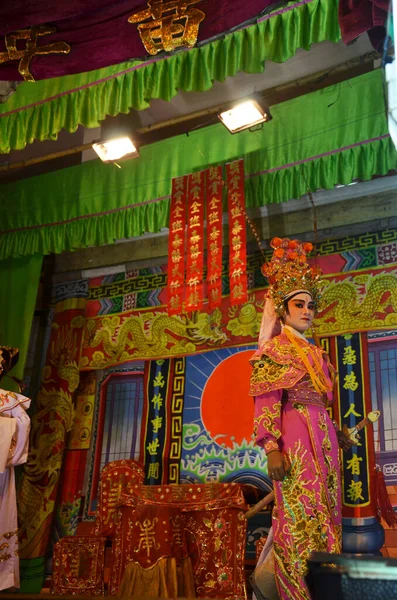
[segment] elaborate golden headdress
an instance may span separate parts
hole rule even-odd
[[[321,270],[316,266],[310,266],[307,262],[307,254],[313,250],[313,245],[309,242],[301,242],[297,240],[291,240],[287,238],[280,238],[276,237],[271,240],[270,244],[274,251],[270,262],[266,263],[262,266],[262,272],[269,281],[269,296],[273,300],[275,311],[278,316],[282,316],[285,312],[284,302],[291,294],[301,292],[308,292],[317,306],[320,295],[320,285]]]

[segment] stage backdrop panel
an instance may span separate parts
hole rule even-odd
[[[215,350],[205,354],[187,357],[183,422],[181,469],[180,479],[182,483],[195,482],[228,482],[251,483],[265,490],[270,489],[270,481],[267,476],[267,463],[265,453],[255,445],[252,437],[253,427],[254,401],[248,394],[248,385],[251,367],[248,361],[255,349],[254,345]]]

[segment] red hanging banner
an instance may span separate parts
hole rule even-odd
[[[168,313],[169,315],[182,313],[184,289],[185,239],[186,215],[187,176],[172,179],[172,188],[169,231],[168,268]]]
[[[186,295],[185,310],[198,310],[202,307],[203,301],[203,275],[204,227],[204,171],[188,175],[188,217],[187,240]]]
[[[230,301],[232,305],[242,304],[247,301],[246,247],[246,223],[244,211],[245,207],[244,182],[244,160],[243,159],[226,164],[228,195],[229,248],[229,266],[230,288]]]
[[[213,167],[207,170],[207,184],[206,188],[207,206],[207,283],[209,305],[210,310],[220,306],[222,295],[222,166],[217,167]]]

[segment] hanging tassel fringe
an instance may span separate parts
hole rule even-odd
[[[397,515],[393,508],[388,495],[384,477],[383,472],[380,470],[376,469],[375,474],[376,503],[377,516],[380,520],[382,517],[389,527],[395,528],[397,524]]]

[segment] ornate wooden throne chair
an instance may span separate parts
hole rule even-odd
[[[144,483],[144,471],[142,466],[134,460],[118,460],[110,463],[103,468],[100,476],[98,502],[93,533],[89,535],[80,535],[64,537],[55,544],[53,556],[53,566],[52,593],[60,595],[105,595],[106,573],[109,569],[107,563],[107,546],[111,545],[114,535],[114,526],[118,503],[122,493],[126,494],[135,485]]]

